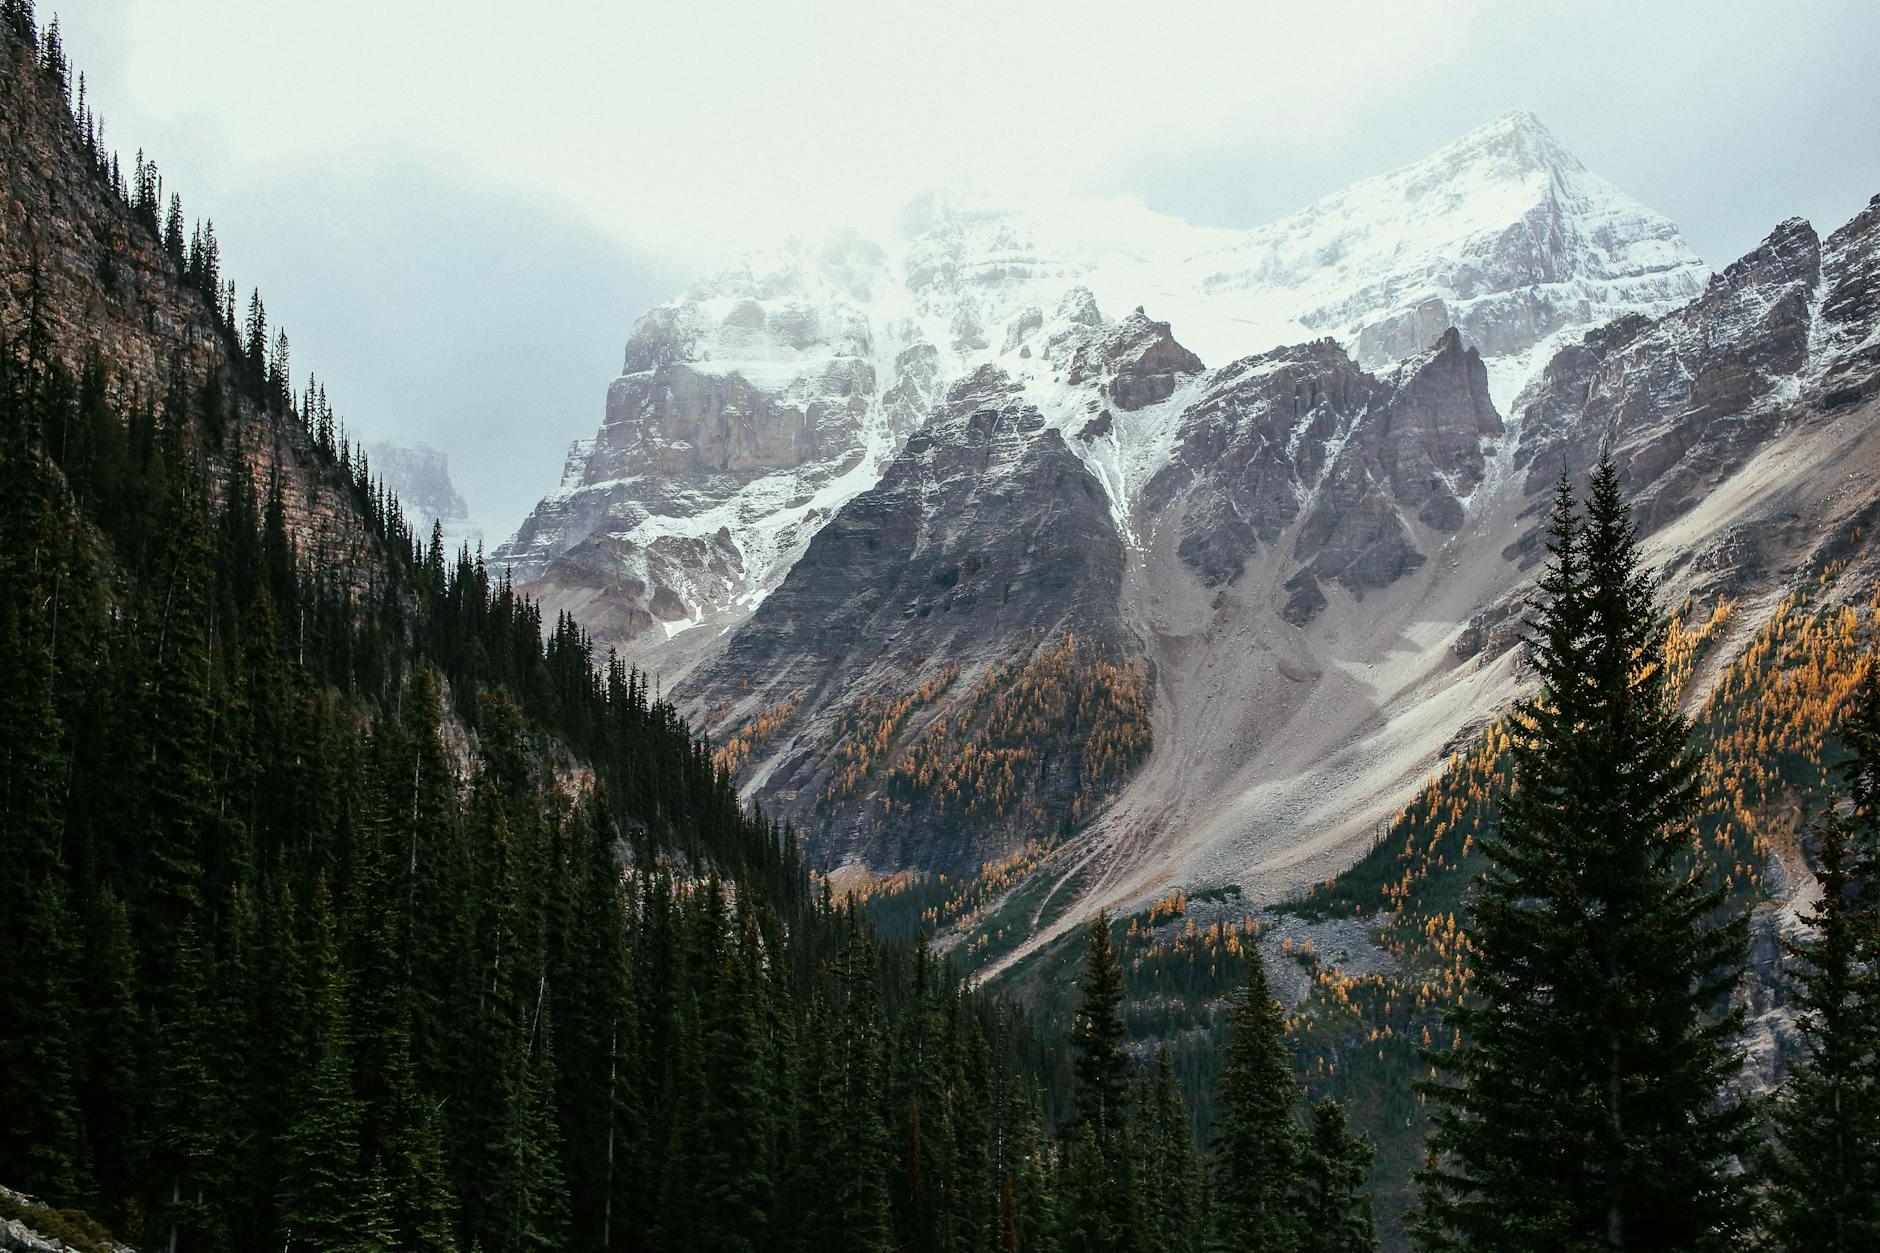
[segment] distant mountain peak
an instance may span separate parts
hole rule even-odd
[[[1441,164],[1461,154],[1486,151],[1514,159],[1514,164],[1531,168],[1544,168],[1562,165],[1580,167],[1580,161],[1559,139],[1533,109],[1522,106],[1510,109],[1491,120],[1470,130],[1415,164]]]
[[[969,181],[944,182],[909,202],[894,237],[873,242],[852,232],[740,259],[638,321],[596,437],[571,458],[568,475],[495,558],[550,606],[602,618],[595,590],[611,570],[634,587],[624,628],[605,640],[677,681],[719,635],[736,629],[783,580],[830,518],[874,485],[909,438],[926,426],[954,384],[987,370],[1028,396],[1037,421],[1075,435],[1075,452],[1095,473],[1123,530],[1132,530],[1132,501],[1173,453],[1172,402],[1201,388],[1201,362],[1220,368],[1290,345],[1335,339],[1342,360],[1326,377],[1378,371],[1425,352],[1453,327],[1494,397],[1510,400],[1554,343],[1626,313],[1663,314],[1702,292],[1707,272],[1667,220],[1586,171],[1529,109],[1514,109],[1408,166],[1355,183],[1288,217],[1249,230],[1200,227],[1129,197],[1010,202]],[[684,615],[664,620],[641,600],[661,591]]]

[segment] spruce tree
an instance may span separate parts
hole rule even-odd
[[[1071,1151],[1071,1181],[1082,1192],[1069,1201],[1074,1211],[1091,1204],[1102,1208],[1102,1215],[1076,1214],[1073,1219],[1084,1238],[1111,1241],[1091,1248],[1120,1248],[1136,1233],[1138,1193],[1131,1179],[1131,1062],[1126,1048],[1127,1034],[1121,1009],[1125,994],[1121,966],[1112,942],[1108,914],[1102,911],[1087,930],[1078,1004],[1070,1033],[1079,1135]]]
[[[170,1249],[202,1249],[227,1247],[229,1226],[225,1190],[229,1181],[228,1092],[212,1066],[214,975],[212,960],[199,938],[195,918],[186,918],[178,930],[174,953],[175,979],[155,1024],[152,1106],[139,1165],[154,1232]]]
[[[1872,661],[1843,727],[1842,739],[1853,752],[1843,768],[1849,791],[1858,799],[1847,816],[1831,813],[1818,824],[1817,874],[1820,896],[1806,920],[1817,932],[1811,941],[1790,944],[1796,1020],[1807,1052],[1777,1095],[1768,1167],[1775,1233],[1784,1249],[1838,1253],[1880,1247],[1880,997],[1876,997],[1876,956],[1880,956],[1880,926],[1876,926],[1879,815],[1873,805],[1880,795],[1880,678]]]
[[[92,902],[85,957],[85,1062],[87,1079],[82,1096],[97,1188],[110,1218],[120,1217],[120,1206],[134,1191],[133,1172],[136,1146],[141,1142],[140,1116],[145,1106],[141,1093],[141,1049],[146,1030],[136,1000],[136,954],[128,911],[111,888],[101,889]]]
[[[1473,998],[1452,1015],[1460,1046],[1431,1055],[1448,1079],[1428,1087],[1437,1109],[1415,1227],[1426,1249],[1693,1250],[1727,1247],[1747,1223],[1745,1188],[1733,1169],[1745,1149],[1748,1110],[1722,1095],[1736,1062],[1730,1045],[1737,1023],[1718,1010],[1743,969],[1743,919],[1718,922],[1724,891],[1690,863],[1698,770],[1664,670],[1665,628],[1610,457],[1601,457],[1582,521],[1563,475],[1548,528],[1550,563],[1528,649],[1541,689],[1512,715],[1514,786],[1484,847],[1489,859],[1472,911]]]
[[[1123,1253],[1131,1247],[1126,1242],[1130,1233],[1125,1221],[1127,1207],[1117,1204],[1119,1179],[1111,1162],[1098,1143],[1094,1122],[1080,1121],[1066,1148],[1056,1188],[1060,1198],[1058,1243],[1062,1248],[1087,1253]]]
[[[361,1229],[367,1180],[360,1159],[360,1110],[353,1083],[352,1039],[348,1008],[349,984],[338,953],[335,922],[323,880],[317,887],[311,916],[312,938],[310,1013],[312,1018],[306,1044],[311,1055],[297,1087],[294,1116],[286,1135],[279,1212],[281,1243],[285,1249],[315,1251],[348,1248]]]
[[[7,1101],[4,1163],[22,1188],[54,1204],[71,1205],[88,1198],[91,1188],[89,1157],[79,1103],[76,1071],[84,1054],[82,1012],[78,1001],[77,974],[80,953],[61,876],[48,875],[31,891],[20,932],[30,947],[15,950],[9,962],[19,967],[5,1017],[0,1020],[0,1068],[7,1076],[0,1084],[0,1097]]]
[[[1303,1203],[1304,1230],[1303,1253],[1373,1253],[1377,1246],[1370,1200],[1363,1186],[1376,1150],[1364,1137],[1352,1131],[1342,1105],[1328,1096],[1312,1105],[1305,1161]]]
[[[1205,1226],[1200,1191],[1200,1168],[1191,1116],[1184,1100],[1169,1049],[1165,1044],[1157,1052],[1153,1091],[1148,1106],[1147,1156],[1143,1165],[1143,1193],[1149,1205],[1142,1226],[1150,1253],[1190,1253],[1200,1247]]]
[[[1271,993],[1258,949],[1247,950],[1247,979],[1230,1006],[1216,1090],[1210,1253],[1288,1253],[1301,1247],[1300,1211],[1305,1151],[1295,1113],[1300,1094],[1286,1046],[1284,1014]]]
[[[1079,1121],[1089,1124],[1095,1145],[1107,1157],[1115,1154],[1127,1117],[1130,1063],[1126,1047],[1126,1030],[1121,1011],[1124,994],[1121,966],[1114,949],[1107,913],[1100,913],[1087,930],[1082,975],[1079,981],[1079,1003],[1071,1027],[1070,1044],[1073,1054],[1076,1108]]]
[[[824,1233],[832,1238],[832,1248],[847,1253],[882,1253],[892,1247],[887,1179],[893,1159],[883,1115],[884,1051],[874,974],[875,951],[851,903],[846,912],[847,937],[838,967],[842,999],[835,1022],[834,1057],[838,1078],[834,1093],[836,1149],[821,1183],[830,1195],[831,1207]]]

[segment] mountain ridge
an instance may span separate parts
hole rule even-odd
[[[849,232],[749,257],[647,314],[633,330],[599,435],[572,448],[565,480],[492,558],[556,609],[569,609],[623,654],[676,682],[772,590],[835,510],[873,482],[946,385],[992,360],[1044,393],[1065,374],[1048,350],[1065,329],[1103,321],[1102,311],[1148,307],[1209,364],[1330,333],[1348,342],[1359,359],[1379,366],[1426,348],[1454,320],[1484,342],[1492,394],[1512,394],[1548,338],[1632,308],[1661,313],[1698,291],[1704,271],[1667,222],[1584,170],[1529,112],[1515,111],[1402,169],[1364,181],[1269,226],[1242,231],[1195,227],[1126,201],[1013,209],[958,189],[917,199],[901,239],[878,244]],[[1340,198],[1372,201],[1372,235],[1323,230],[1321,218],[1363,222]],[[1118,448],[1119,474],[1152,452]],[[1556,187],[1574,192],[1562,210]]]

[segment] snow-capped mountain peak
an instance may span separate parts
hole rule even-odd
[[[744,258],[645,315],[634,329],[593,448],[497,556],[551,608],[583,612],[602,638],[677,676],[704,645],[738,624],[790,571],[822,524],[879,479],[890,460],[957,381],[995,364],[1036,413],[1037,429],[1057,431],[1105,488],[1122,533],[1133,534],[1134,498],[1172,454],[1182,407],[1199,389],[1202,371],[1283,346],[1335,338],[1358,366],[1374,372],[1429,348],[1452,326],[1479,357],[1500,410],[1558,340],[1627,312],[1660,315],[1701,292],[1707,272],[1668,222],[1584,168],[1528,110],[1514,110],[1417,162],[1344,188],[1279,221],[1245,231],[1195,226],[1129,198],[1012,205],[971,186],[946,186],[910,204],[897,237],[873,241],[850,231]]]

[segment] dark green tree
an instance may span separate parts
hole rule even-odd
[[[354,1092],[352,1040],[348,1003],[350,983],[339,958],[336,923],[323,881],[316,888],[311,916],[310,1011],[307,1069],[298,1083],[294,1117],[287,1130],[279,1204],[280,1238],[286,1249],[310,1251],[348,1249],[360,1238],[366,1216],[362,1208],[368,1180],[360,1159],[360,1104]]]
[[[1880,953],[1880,927],[1877,922],[1880,816],[1874,807],[1880,793],[1880,679],[1872,662],[1845,721],[1842,738],[1852,752],[1843,772],[1856,801],[1847,817],[1831,813],[1818,824],[1817,860],[1820,895],[1806,921],[1816,929],[1814,939],[1790,945],[1796,1018],[1807,1052],[1776,1097],[1768,1167],[1775,1232],[1783,1248],[1837,1253],[1880,1246],[1880,1007],[1873,961]]]
[[[1149,1253],[1189,1253],[1200,1248],[1206,1227],[1200,1183],[1200,1167],[1193,1124],[1169,1050],[1166,1044],[1157,1051],[1153,1089],[1147,1106],[1146,1151],[1140,1171],[1146,1210],[1142,1225]]]
[[[1256,949],[1247,953],[1247,979],[1230,1006],[1216,1087],[1216,1118],[1213,1141],[1212,1229],[1207,1247],[1219,1253],[1288,1253],[1301,1245],[1301,1202],[1305,1151],[1296,1115],[1300,1092],[1286,1047],[1284,1015],[1269,989],[1264,965]]]
[[[1082,1238],[1112,1241],[1092,1248],[1122,1248],[1138,1234],[1138,1189],[1132,1177],[1134,1137],[1130,1061],[1122,1009],[1125,993],[1121,965],[1114,948],[1108,914],[1102,911],[1086,930],[1086,945],[1079,987],[1079,1001],[1070,1029],[1076,1114],[1080,1126],[1089,1129],[1088,1145],[1081,1132],[1069,1151],[1069,1180],[1078,1192],[1069,1198],[1066,1220],[1078,1225]],[[1104,1209],[1100,1216],[1080,1212],[1091,1204]]]
[[[1369,1141],[1351,1129],[1342,1105],[1328,1096],[1312,1104],[1304,1168],[1303,1210],[1304,1226],[1303,1253],[1374,1253],[1377,1245],[1370,1199],[1363,1186],[1376,1151]]]
[[[1125,993],[1120,963],[1114,950],[1107,913],[1100,913],[1087,929],[1078,1005],[1071,1027],[1070,1044],[1073,1053],[1077,1118],[1090,1125],[1095,1144],[1106,1156],[1114,1153],[1126,1125],[1131,1064],[1126,1048],[1127,1036],[1121,1008]]]
[[[1514,788],[1484,849],[1490,859],[1471,914],[1475,996],[1452,1016],[1462,1044],[1432,1055],[1447,1079],[1428,1088],[1436,1108],[1416,1227],[1424,1248],[1698,1250],[1731,1246],[1747,1222],[1746,1190],[1734,1167],[1747,1148],[1748,1109],[1721,1095],[1737,1063],[1730,1043],[1738,1024],[1720,1008],[1743,968],[1745,935],[1742,918],[1719,921],[1723,889],[1690,863],[1698,770],[1664,670],[1665,629],[1610,457],[1594,473],[1584,521],[1563,475],[1548,528],[1550,560],[1528,649],[1541,689],[1513,714]]]

